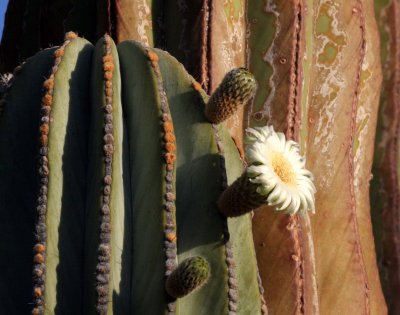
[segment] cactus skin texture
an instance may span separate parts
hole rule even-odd
[[[211,96],[206,106],[205,115],[211,123],[220,123],[226,120],[230,117],[242,106],[246,105],[255,95],[257,88],[256,80],[252,74],[244,68],[238,68],[230,71],[226,75],[219,86]]]
[[[18,258],[1,261],[0,289],[10,297],[0,301],[0,308],[8,314],[107,314],[265,314],[266,308],[261,296],[249,214],[229,219],[219,213],[216,203],[221,192],[241,175],[242,165],[237,148],[223,125],[210,124],[203,113],[209,97],[178,62],[166,52],[145,47],[133,40],[116,45],[109,36],[102,37],[95,46],[69,32],[62,46],[41,51],[17,69],[2,99],[4,110],[0,117],[0,212],[4,219],[0,223],[1,235],[5,241],[0,243],[0,250]],[[185,288],[172,290],[179,281]]]
[[[167,292],[171,297],[176,298],[180,298],[185,296],[191,293],[196,290],[200,289],[207,281],[210,275],[209,265],[205,259],[199,256],[195,257],[188,258],[181,262],[177,268],[168,276],[166,283],[166,288]]]

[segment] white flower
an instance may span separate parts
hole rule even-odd
[[[251,128],[247,129],[246,146],[246,157],[249,164],[247,172],[251,182],[258,185],[256,190],[259,195],[264,196],[267,204],[275,207],[277,211],[283,211],[292,214],[309,210],[315,213],[315,199],[314,195],[316,191],[313,181],[313,176],[311,172],[305,169],[305,160],[300,156],[299,149],[299,145],[295,142],[290,140],[286,141],[284,133],[275,132],[272,126],[267,126],[260,128]]]

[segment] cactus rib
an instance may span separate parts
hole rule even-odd
[[[46,249],[47,235],[46,220],[48,192],[49,173],[48,156],[48,136],[50,129],[50,115],[52,106],[53,98],[54,78],[62,59],[66,46],[77,36],[73,33],[67,33],[63,45],[54,52],[54,63],[49,78],[43,83],[44,93],[41,110],[42,114],[41,118],[40,135],[40,162],[39,173],[41,185],[39,195],[37,201],[37,217],[35,239],[36,237],[36,243],[34,247],[33,285],[33,304],[32,315],[38,315],[44,313],[44,305],[45,277],[46,267],[45,263],[46,259]]]
[[[165,192],[163,200],[163,207],[165,211],[164,216],[165,227],[164,232],[165,241],[164,246],[166,257],[165,268],[166,266],[165,276],[169,277],[173,271],[177,268],[177,250],[176,241],[177,237],[176,230],[176,216],[174,174],[176,157],[176,139],[174,133],[173,122],[170,114],[167,96],[163,86],[163,82],[158,62],[158,55],[153,51],[147,48],[147,56],[151,63],[151,67],[156,77],[159,93],[162,118],[163,138],[164,138],[163,147],[164,152],[163,156],[165,161]],[[175,301],[168,301],[167,310],[168,308],[168,314],[173,315],[176,311],[176,305]]]
[[[103,180],[102,205],[101,208],[100,243],[98,247],[98,262],[96,268],[96,285],[97,301],[96,307],[98,314],[105,315],[107,312],[107,306],[109,302],[108,296],[111,249],[111,229],[110,200],[112,177],[112,163],[114,152],[113,119],[113,95],[112,80],[114,72],[114,65],[111,50],[111,41],[110,37],[106,35],[104,39],[103,76],[104,74],[104,91],[106,102],[104,117],[104,148],[104,162],[105,174]]]
[[[227,266],[228,272],[228,309],[231,314],[236,314],[237,308],[238,297],[237,282],[235,268],[235,263],[234,259],[232,243],[230,241],[230,235],[227,220],[225,217],[222,217],[223,225],[224,250],[225,252],[225,262]],[[221,191],[223,191],[227,188],[228,184],[225,161],[224,152],[224,145],[219,133],[218,127],[214,124],[211,125],[213,130],[218,152],[220,165],[221,187]],[[199,98],[201,102],[202,100],[204,106],[207,106],[204,101],[201,95],[204,91],[203,92],[199,83],[193,80],[192,83],[192,87],[195,91],[199,93]]]
[[[237,313],[237,305],[239,297],[238,295],[235,262],[233,252],[233,248],[232,244],[230,240],[230,235],[228,225],[227,218],[223,218],[223,233],[225,249],[225,262],[227,266],[228,272],[228,307],[229,313],[233,315]],[[221,177],[222,177],[221,192],[227,189],[228,183],[226,171],[226,167],[224,153],[224,149],[222,140],[220,136],[218,128],[213,124],[213,129],[220,159]]]

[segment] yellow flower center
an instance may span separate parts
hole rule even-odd
[[[272,155],[272,159],[271,159],[273,170],[282,181],[284,183],[288,185],[295,186],[296,184],[296,175],[291,164],[283,154],[279,152],[274,152]]]

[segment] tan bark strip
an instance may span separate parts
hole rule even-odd
[[[351,215],[355,241],[355,248],[362,274],[362,280],[365,287],[364,298],[365,314],[370,314],[369,299],[369,289],[367,273],[361,246],[360,238],[360,234],[358,226],[355,190],[354,185],[354,167],[353,144],[356,131],[356,121],[357,111],[361,87],[361,82],[362,66],[364,61],[366,50],[365,24],[364,13],[364,9],[361,0],[357,0],[357,7],[353,8],[353,13],[359,15],[359,25],[361,33],[361,41],[359,49],[359,56],[355,89],[353,97],[351,112],[350,130],[350,134],[347,152],[348,162],[348,174],[351,204]]]
[[[104,136],[103,141],[104,145],[103,149],[104,153],[104,164],[105,174],[103,180],[103,185],[102,202],[100,214],[100,243],[98,247],[98,254],[97,258],[98,262],[96,268],[96,290],[97,294],[96,301],[96,309],[98,314],[103,315],[107,314],[107,310],[109,301],[109,291],[111,248],[111,216],[110,201],[112,177],[112,165],[114,153],[113,114],[113,93],[112,82],[114,71],[114,64],[111,49],[111,45],[112,41],[110,37],[106,35],[104,39],[103,72],[104,82],[104,96],[106,100],[106,104],[104,110]]]
[[[176,204],[175,206],[176,195],[174,179],[174,174],[176,166],[176,141],[172,119],[170,114],[167,96],[164,87],[160,69],[158,63],[158,55],[153,51],[147,49],[147,55],[151,63],[151,65],[157,79],[158,89],[160,98],[162,115],[161,118],[163,137],[164,140],[163,145],[163,156],[165,163],[165,194],[163,199],[164,217],[165,226],[164,231],[164,236],[165,240],[164,244],[164,248],[166,256],[165,267],[166,267],[165,276],[168,277],[177,267],[177,247]],[[176,312],[176,300],[168,300],[167,310],[169,315],[174,315]]]
[[[78,36],[74,33],[70,32],[65,35],[65,40],[62,46],[54,52],[54,63],[49,78],[43,83],[44,94],[42,101],[41,113],[40,140],[40,147],[39,151],[40,157],[39,167],[40,187],[37,203],[37,216],[35,230],[35,236],[36,242],[34,246],[33,285],[33,302],[32,315],[42,315],[44,312],[45,301],[44,300],[46,263],[46,251],[47,233],[46,220],[48,193],[49,171],[48,158],[48,136],[50,129],[51,117],[50,117],[53,100],[53,92],[55,75],[62,60],[66,46]]]

